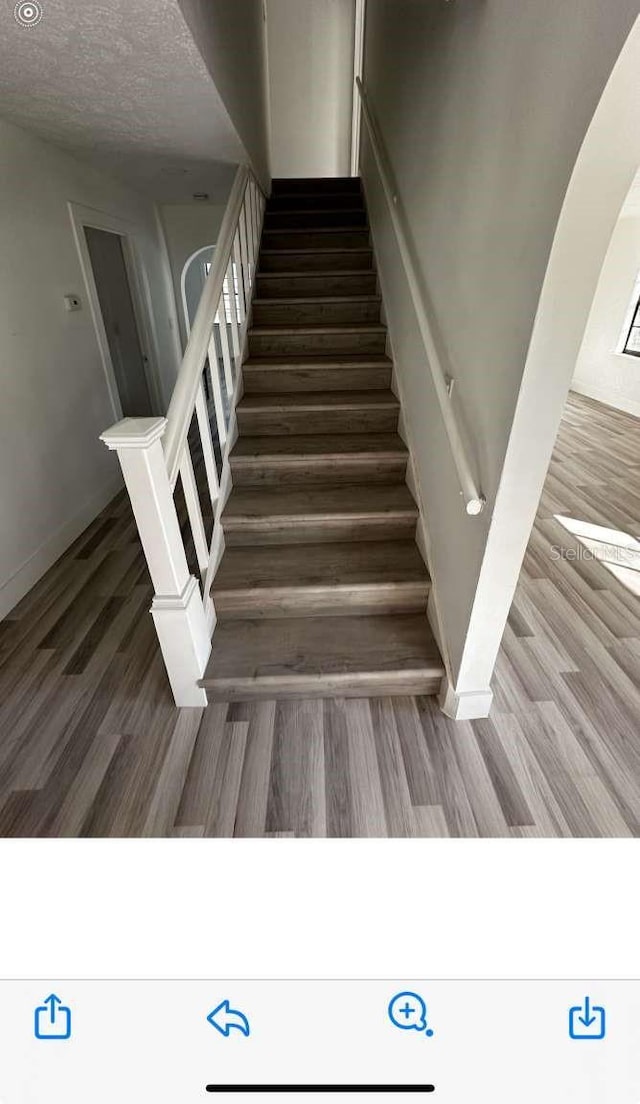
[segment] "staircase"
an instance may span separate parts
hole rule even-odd
[[[435,693],[445,672],[425,614],[431,582],[415,541],[418,510],[405,482],[408,450],[397,432],[399,403],[390,388],[392,364],[386,354],[386,330],[380,319],[381,305],[360,182],[356,178],[276,179],[266,209],[246,361],[243,366],[244,394],[237,407],[238,438],[230,455],[232,488],[222,516],[225,550],[211,589],[217,618],[211,657],[201,684],[210,700]]]

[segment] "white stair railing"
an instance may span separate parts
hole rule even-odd
[[[263,192],[247,166],[238,167],[211,264],[166,417],[124,419],[101,435],[101,440],[118,454],[154,589],[151,611],[175,701],[178,706],[205,706],[207,693],[198,686],[210,654],[215,615],[209,589],[223,549],[220,516],[230,484],[228,454],[236,435],[235,408],[242,389],[241,365],[244,352],[265,203]],[[198,566],[199,579],[190,572],[174,496],[179,476]],[[191,444],[195,447],[209,502],[203,512]]]
[[[444,372],[423,299],[417,274],[397,205],[397,195],[393,188],[384,145],[361,78],[356,77],[356,84],[362,105],[362,110],[367,132],[385,197],[412,300],[441,412],[467,514],[478,515],[485,508],[486,500],[475,480],[453,407],[452,396],[454,381]]]

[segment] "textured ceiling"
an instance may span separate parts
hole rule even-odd
[[[247,157],[175,0],[41,0],[42,19],[35,27],[23,28],[14,19],[15,0],[0,0],[0,115],[76,154],[160,200],[183,200],[196,191],[212,191],[226,186],[231,172],[228,162],[237,162]]]

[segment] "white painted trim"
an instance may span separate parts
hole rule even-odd
[[[153,599],[151,610],[167,672],[176,705],[181,708],[206,707],[207,703],[206,691],[198,685],[198,680],[204,673],[211,649],[210,636],[199,589],[195,577],[190,576],[180,594],[167,596],[157,595]]]
[[[159,348],[147,275],[142,261],[138,242],[139,228],[135,223],[113,214],[68,201],[68,208],[99,349],[115,419],[120,420],[123,416],[117,384],[84,229],[87,226],[113,233],[122,239],[124,257],[142,354],[146,359],[143,364],[152,404],[158,412],[164,407],[158,372]]]
[[[363,78],[363,67],[366,9],[366,0],[355,0],[354,49],[354,71],[350,161],[351,165],[351,176],[359,176],[359,162],[362,107],[355,80]]]
[[[161,439],[165,431],[167,423],[166,418],[157,417],[153,418],[127,418],[106,430],[100,435],[100,439],[111,452],[126,448],[149,448],[156,440]]]
[[[640,418],[640,402],[629,399],[622,395],[614,395],[610,389],[601,388],[586,381],[581,381],[574,378],[571,385],[571,391],[598,401],[606,405]],[[629,355],[628,360],[637,359]]]
[[[186,297],[186,274],[192,262],[201,254],[210,250],[214,253],[217,242],[200,247],[191,254],[186,260],[182,270],[180,279],[181,301],[185,328],[185,332],[188,338],[191,331],[191,323],[188,312],[188,307]]]
[[[118,493],[123,487],[123,480],[119,476],[110,480],[101,491],[86,501],[78,511],[52,534],[46,540],[0,587],[0,620],[7,616],[29,591]]]
[[[490,688],[474,691],[456,692],[447,678],[444,678],[438,698],[440,707],[446,716],[458,721],[488,718],[493,699],[493,693]]]

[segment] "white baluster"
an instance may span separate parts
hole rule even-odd
[[[250,185],[252,201],[252,209],[254,224],[254,272],[257,267],[259,250],[260,236],[259,192],[257,187],[251,180]]]
[[[233,391],[232,361],[229,340],[228,323],[224,298],[224,294],[222,294],[218,309],[219,329],[226,388],[229,403],[231,402]],[[232,304],[229,305],[231,310]]]
[[[234,279],[234,269],[233,260],[230,260],[226,278],[229,289],[230,317],[232,337],[232,343],[234,356],[237,368],[240,355],[240,343],[238,321],[238,312],[236,296],[236,291]]]
[[[219,482],[208,412],[204,388],[201,381],[196,398],[196,415],[203,451],[203,455],[210,497],[214,513],[219,494]]]
[[[242,325],[246,317],[247,309],[247,301],[245,295],[244,283],[242,277],[242,260],[240,242],[240,234],[238,229],[234,238],[232,254],[234,262],[238,293],[238,298],[240,314],[240,324]]]
[[[100,436],[109,449],[117,451],[155,592],[151,610],[176,705],[201,707],[207,704],[206,692],[196,684],[204,672],[211,648],[211,642],[198,582],[189,572],[161,441],[167,422],[165,418],[126,418]]]
[[[245,202],[243,207],[247,240],[247,271],[249,286],[252,289],[253,283],[255,248],[255,229],[253,225],[250,193],[251,195],[250,185],[248,185],[245,195]]]
[[[245,210],[244,205],[240,214],[239,225],[240,251],[241,260],[240,281],[243,287],[245,307],[245,316],[248,312],[248,308],[251,300],[251,291],[248,270],[248,258],[246,229]]]
[[[185,501],[198,562],[202,578],[204,578],[209,562],[209,553],[195,475],[191,458],[189,446],[187,441],[180,463],[180,473]]]
[[[222,450],[226,439],[226,425],[224,409],[224,404],[220,381],[217,348],[215,338],[215,333],[212,333],[209,343],[208,351],[209,369],[209,378],[211,382],[219,443]]]

